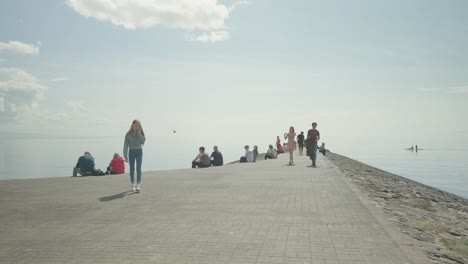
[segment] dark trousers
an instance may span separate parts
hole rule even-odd
[[[73,175],[74,177],[78,176],[79,173],[82,176],[91,176],[92,174],[92,172],[83,172],[79,169],[81,168],[78,168],[74,167],[73,170]]]
[[[273,159],[273,156],[270,154],[265,154],[265,160],[268,159]]]
[[[203,165],[200,161],[196,162],[198,161],[193,161],[192,164],[192,168],[206,168],[211,166],[208,165]]]
[[[113,171],[111,167],[107,167],[106,174],[108,175],[121,174],[115,171]]]
[[[215,163],[215,160],[210,160],[211,167],[212,166],[223,166],[223,163],[218,163],[220,162]]]
[[[241,157],[240,160],[241,163],[248,162],[246,157]]]
[[[326,155],[326,149],[320,149],[319,152],[322,153],[325,157]]]

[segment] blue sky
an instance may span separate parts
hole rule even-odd
[[[372,0],[350,1],[277,1],[258,0],[243,1],[95,0],[60,0],[38,1],[7,0],[0,2],[0,132],[38,133],[67,136],[122,135],[134,118],[139,118],[150,135],[165,135],[174,129],[192,135],[207,137],[216,135],[265,136],[275,135],[293,125],[299,130],[307,130],[312,121],[317,121],[324,138],[337,145],[349,142],[375,142],[408,145],[417,142],[421,145],[468,147],[468,126],[465,120],[468,113],[468,1],[386,1]]]

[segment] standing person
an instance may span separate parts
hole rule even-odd
[[[122,157],[117,153],[115,153],[112,160],[107,168],[107,170],[106,174],[121,174],[125,173],[125,159]]]
[[[84,155],[80,156],[75,167],[73,169],[73,176],[75,177],[79,174],[82,176],[91,176],[93,173],[95,169],[95,164],[94,159],[90,152],[86,151],[85,153],[84,151]]]
[[[280,136],[277,136],[276,143],[276,145],[280,145],[281,141],[279,137]]]
[[[223,156],[221,152],[219,151],[217,146],[214,146],[213,149],[214,150],[211,155],[210,157],[211,161],[210,160],[211,165],[216,166],[222,166],[223,164]]]
[[[134,120],[129,130],[125,136],[123,153],[124,153],[125,162],[130,162],[130,169],[131,191],[136,192],[141,192],[141,180],[142,174],[141,170],[142,160],[143,154],[142,147],[146,140],[144,132],[142,127],[140,121]],[[137,184],[135,185],[134,177],[135,167],[135,163],[136,161],[137,180]]]
[[[308,130],[307,141],[308,139],[307,155],[311,157],[310,158],[312,161],[312,167],[316,167],[317,148],[318,148],[317,143],[320,139],[320,134],[318,130],[316,128],[318,123],[314,122],[312,124],[312,129]]]
[[[303,131],[297,136],[297,140],[299,147],[299,155],[303,155],[304,141],[304,133]]]
[[[253,156],[254,158],[253,162],[257,162],[256,161],[258,154],[258,146],[256,145],[254,145],[254,148],[252,152],[253,152]]]
[[[192,162],[192,168],[207,168],[211,166],[211,161],[209,156],[205,153],[205,149],[203,146],[199,148],[199,153],[194,159]]]
[[[289,153],[290,161],[289,160],[289,165],[293,165],[294,164],[293,155],[295,148],[295,140],[296,134],[293,126],[292,125],[289,129],[289,131],[286,135],[286,136],[288,140],[287,147],[286,147]]]

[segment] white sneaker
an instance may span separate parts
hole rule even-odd
[[[131,190],[132,192],[136,192],[136,185],[134,184],[131,185]]]
[[[136,187],[136,191],[138,194],[141,190],[141,187],[139,183]]]

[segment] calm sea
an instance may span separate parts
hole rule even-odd
[[[90,151],[95,158],[97,168],[104,170],[115,152],[122,153],[123,143],[123,137],[49,138],[27,138],[0,138],[0,179],[20,179],[70,176],[78,158],[85,151]],[[468,149],[437,149],[425,148],[417,152],[405,150],[401,148],[385,149],[374,149],[354,147],[350,148],[336,146],[331,150],[337,153],[407,178],[468,198]],[[166,137],[152,138],[152,144],[147,143],[144,148],[143,171],[189,168],[199,146],[204,144],[195,138]],[[218,141],[229,143],[220,147],[226,163],[237,159],[243,154],[242,143],[235,142],[247,142],[242,138],[229,138]],[[260,137],[257,141],[259,146],[267,146],[269,142],[260,142]],[[204,145],[210,153],[212,146]],[[260,147],[260,152],[266,151]]]

